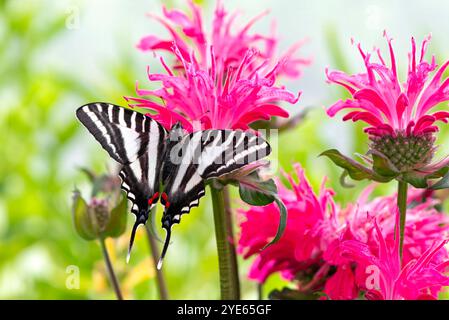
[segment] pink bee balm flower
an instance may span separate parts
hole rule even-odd
[[[293,177],[286,175],[292,189],[288,189],[278,181],[278,193],[288,210],[288,218],[287,225],[282,238],[276,243],[265,249],[260,251],[275,236],[277,227],[276,222],[279,216],[279,209],[274,203],[264,207],[252,207],[246,211],[240,211],[245,220],[241,224],[241,234],[238,246],[238,251],[245,258],[258,254],[249,273],[249,277],[262,283],[266,280],[268,276],[276,272],[281,272],[286,279],[295,279],[300,272],[305,276],[311,272],[326,275],[329,267],[322,264],[323,247],[327,238],[322,236],[330,230],[324,225],[320,228],[315,228],[319,222],[323,221],[329,214],[333,215],[334,209],[334,204],[332,199],[333,191],[322,187],[319,195],[315,194],[305,176],[302,168],[296,164],[295,169],[299,182],[294,181]],[[315,282],[319,283],[318,277]]]
[[[249,278],[262,283],[273,273],[280,273],[284,278],[295,282],[299,291],[307,294],[322,291],[331,299],[355,299],[370,289],[366,287],[367,273],[367,265],[362,265],[358,259],[347,254],[346,244],[356,243],[367,251],[377,253],[384,244],[389,250],[395,246],[394,228],[396,216],[396,196],[380,197],[368,201],[374,185],[366,189],[358,199],[357,204],[350,204],[342,210],[333,200],[333,191],[325,188],[323,183],[319,194],[315,193],[306,178],[303,170],[299,165],[295,165],[298,183],[290,175],[285,175],[289,182],[289,188],[277,182],[280,197],[288,209],[288,220],[284,236],[275,244],[260,251],[276,234],[276,222],[279,216],[279,209],[274,204],[263,207],[251,207],[247,210],[242,210],[241,232],[238,249],[239,253],[245,258],[256,256],[249,272]],[[435,242],[444,239],[449,229],[449,221],[444,214],[438,212],[434,207],[438,202],[430,198],[422,198],[423,192],[412,189],[408,199],[409,210],[405,229],[404,252],[404,265],[419,260]],[[429,263],[433,265],[442,265],[448,258],[447,250],[441,247],[429,256]],[[377,221],[378,225],[383,231],[383,238],[379,238],[373,219]],[[428,294],[436,294],[442,287],[431,287],[435,290]]]
[[[438,263],[433,262],[436,255],[443,249],[448,240],[434,242],[424,253],[417,258],[409,261],[404,267],[401,267],[399,251],[399,229],[396,227],[394,246],[389,246],[387,240],[384,236],[378,224],[374,222],[375,229],[379,244],[379,248],[377,252],[373,252],[367,244],[354,240],[350,240],[343,242],[341,246],[342,254],[351,260],[364,267],[365,270],[370,270],[370,274],[366,277],[368,286],[370,286],[366,296],[369,299],[378,300],[382,299],[397,300],[437,299],[437,295],[442,286],[449,286],[449,277],[444,275],[445,270],[449,263],[449,261]]]
[[[378,267],[371,264],[364,264],[352,256],[348,256],[345,252],[350,244],[357,244],[357,248],[353,247],[354,252],[363,248],[364,252],[377,253],[382,247],[384,242],[388,250],[398,250],[394,252],[399,258],[399,252],[394,227],[397,218],[395,214],[397,210],[396,195],[385,197],[379,197],[367,202],[368,197],[372,190],[371,187],[364,191],[357,204],[348,206],[339,216],[346,219],[345,228],[340,231],[340,237],[330,245],[324,255],[324,259],[329,263],[347,269],[345,277],[351,272],[354,280],[352,283],[347,283],[348,288],[356,287],[359,292],[368,292],[373,293],[371,284],[373,273],[379,271]],[[437,211],[434,207],[438,202],[430,198],[422,199],[423,192],[412,189],[408,199],[408,217],[405,228],[403,263],[407,264],[419,259],[432,247],[435,242],[441,242],[447,235],[449,228],[449,220],[444,214]],[[443,263],[449,258],[446,250],[440,247],[429,259],[430,263],[437,265]],[[342,286],[328,287],[326,282],[325,292],[333,299],[339,299],[341,292],[348,289]],[[437,294],[441,290],[441,286],[433,288],[433,295]],[[378,230],[382,229],[382,238],[379,237]],[[334,279],[333,282],[340,283],[342,279]],[[332,277],[341,277],[336,274]],[[377,224],[372,224],[374,219]],[[352,266],[357,262],[357,267]]]
[[[310,64],[310,59],[305,59],[294,56],[305,41],[300,41],[294,45],[281,57],[275,57],[279,40],[274,34],[268,36],[260,34],[250,34],[251,27],[261,18],[267,15],[266,11],[252,19],[241,28],[233,32],[237,13],[230,15],[226,12],[221,1],[217,2],[209,35],[204,30],[202,12],[192,1],[187,1],[192,12],[191,17],[179,10],[167,10],[164,6],[163,11],[164,19],[150,14],[168,30],[170,36],[167,40],[154,35],[149,35],[141,39],[137,46],[141,51],[165,51],[172,55],[176,62],[176,66],[182,69],[184,60],[190,63],[195,61],[201,68],[205,69],[209,68],[210,58],[209,46],[214,47],[215,59],[220,62],[225,70],[232,68],[237,69],[249,49],[254,49],[258,53],[247,66],[245,72],[251,73],[262,64],[276,64],[275,61],[282,61],[281,66],[275,70],[277,74],[293,77],[301,76],[301,67]],[[173,42],[179,48],[180,57],[173,50]],[[196,56],[192,58],[192,52],[195,52]]]
[[[379,50],[375,50],[378,60],[374,63],[371,53],[364,52],[359,43],[358,47],[366,68],[366,72],[354,75],[349,75],[339,71],[327,72],[328,81],[342,86],[348,90],[352,97],[346,101],[340,100],[327,110],[328,115],[333,117],[342,110],[349,110],[342,120],[362,121],[370,125],[364,130],[369,134],[371,141],[371,150],[376,154],[381,155],[390,160],[398,172],[404,172],[416,169],[425,172],[432,172],[446,165],[448,160],[433,166],[428,165],[432,160],[435,149],[434,144],[434,133],[438,131],[437,122],[448,123],[449,112],[443,111],[431,111],[438,103],[449,101],[449,79],[443,79],[444,73],[449,65],[449,61],[438,67],[433,56],[430,61],[425,59],[426,50],[430,40],[430,36],[422,42],[419,52],[413,37],[412,48],[409,58],[408,74],[406,82],[400,82],[397,70],[397,63],[392,44],[392,40],[385,35],[389,45],[390,65],[387,64]],[[435,71],[433,78],[429,75]]]
[[[248,34],[248,31],[254,20],[234,35],[230,32],[234,16],[228,19],[227,15],[219,2],[215,14],[211,37],[207,36],[203,29],[202,15],[199,8],[189,1],[193,14],[192,19],[179,10],[164,10],[165,19],[157,18],[169,31],[172,39],[162,40],[155,36],[148,36],[142,39],[138,46],[142,50],[164,50],[172,53],[175,58],[175,67],[170,67],[160,58],[166,74],[156,74],[148,72],[149,82],[160,82],[162,87],[155,90],[136,89],[138,97],[126,97],[132,107],[142,107],[153,111],[150,115],[168,128],[179,120],[187,131],[212,128],[225,129],[248,129],[250,124],[259,120],[269,120],[272,116],[288,117],[288,113],[278,105],[279,101],[294,104],[298,101],[299,96],[288,91],[283,87],[275,85],[276,77],[281,74],[299,76],[299,67],[307,63],[306,60],[291,58],[299,45],[294,48],[275,64],[273,57],[276,38]],[[258,51],[255,46],[257,42],[264,42],[265,51]]]

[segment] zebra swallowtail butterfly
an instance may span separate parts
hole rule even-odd
[[[166,231],[166,238],[158,265],[160,269],[170,241],[172,225],[180,223],[182,214],[188,214],[191,208],[199,205],[199,199],[205,195],[205,180],[220,177],[268,155],[271,151],[269,144],[261,137],[253,133],[240,130],[207,130],[186,134],[179,122],[168,131],[156,121],[149,117],[134,111],[108,103],[89,103],[76,110],[76,116],[113,159],[122,166],[119,175],[122,181],[121,187],[126,193],[132,204],[131,211],[137,217],[132,229],[127,260],[132,248],[137,227],[146,223],[151,210],[159,200],[165,208],[162,219],[162,226]]]

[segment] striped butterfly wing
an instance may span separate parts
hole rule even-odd
[[[131,212],[136,215],[136,221],[132,231],[130,245],[131,249],[137,227],[148,219],[149,211],[157,202],[159,193],[160,177],[159,173],[162,166],[165,149],[164,145],[166,137],[166,130],[154,120],[140,113],[108,103],[92,103],[80,107],[76,112],[77,117],[113,159],[123,166],[119,174],[122,180],[121,188],[126,192],[128,198],[132,203]]]
[[[162,223],[167,232],[167,237],[161,257],[163,258],[167,249],[172,225],[180,223],[182,215],[190,212],[191,208],[199,205],[199,199],[205,195],[205,180],[222,176],[238,169],[250,163],[266,157],[271,151],[269,144],[260,136],[241,130],[204,130],[183,137],[181,141],[168,150],[163,169],[163,177],[164,192],[161,197],[161,202],[165,207]]]

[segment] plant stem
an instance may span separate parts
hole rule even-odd
[[[258,300],[263,300],[263,284],[261,283],[257,283],[257,288]]]
[[[400,215],[400,219],[399,224],[400,222],[399,231],[400,229],[399,240],[399,250],[400,260],[402,264],[403,248],[405,229],[406,218],[407,202],[407,196],[408,184],[407,182],[399,181],[398,184],[398,189],[397,204],[399,211]]]
[[[146,223],[145,228],[152,257],[153,264],[155,268],[156,272],[157,289],[158,289],[160,299],[163,300],[167,300],[169,299],[168,292],[165,280],[162,269],[158,270],[156,267],[159,257],[158,258],[159,250],[156,240],[151,232],[150,228],[148,224],[147,225]]]
[[[109,277],[115,293],[118,300],[123,300],[123,298],[119,285],[118,281],[114,272],[113,268],[106,246],[104,238],[99,240],[101,245],[103,255],[105,260],[106,268],[108,272]]]
[[[237,259],[234,232],[233,225],[234,227],[233,218],[233,214],[230,195],[229,192],[229,188],[225,185],[222,191],[223,191],[223,197],[225,213],[226,221],[226,230],[228,237],[232,255],[232,259],[234,262],[234,270],[237,275],[239,274]],[[239,294],[240,298],[240,285],[238,283]],[[237,276],[237,281],[239,280]]]
[[[219,190],[211,185],[210,188],[212,197],[214,216],[215,230],[219,265],[221,300],[240,300],[240,289],[237,260],[232,231],[232,223],[230,211],[227,213],[225,209],[225,198],[223,189]]]

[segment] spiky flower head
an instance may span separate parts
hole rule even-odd
[[[297,285],[296,296],[316,297],[315,292],[324,292],[330,299],[356,299],[369,291],[368,297],[374,293],[373,287],[365,285],[371,273],[366,271],[368,267],[375,267],[379,274],[378,289],[382,291],[382,299],[414,299],[426,294],[435,298],[444,286],[448,286],[449,278],[442,274],[443,267],[448,264],[448,252],[441,244],[446,240],[449,227],[449,221],[445,214],[436,210],[437,201],[424,195],[421,190],[411,189],[408,198],[408,218],[406,222],[403,258],[404,268],[400,269],[397,246],[398,237],[394,227],[397,216],[396,194],[391,196],[370,199],[375,185],[370,185],[358,198],[357,203],[349,204],[342,209],[334,200],[334,191],[325,188],[323,183],[319,193],[315,193],[299,164],[295,166],[297,177],[285,175],[289,182],[286,186],[278,180],[279,195],[288,209],[288,221],[284,235],[279,242],[264,250],[260,251],[275,234],[279,210],[274,204],[263,207],[253,207],[240,211],[243,217],[238,250],[245,259],[255,255],[248,277],[262,283],[272,274],[279,273],[286,279]],[[384,293],[400,285],[404,289],[393,296]],[[368,256],[374,263],[365,263]]]
[[[332,117],[342,110],[348,111],[342,120],[362,121],[369,125],[365,130],[370,140],[370,153],[382,159],[387,165],[389,171],[398,174],[408,173],[419,174],[430,174],[444,167],[449,163],[449,158],[435,164],[431,164],[436,149],[435,142],[439,122],[447,123],[449,118],[449,111],[434,111],[435,107],[441,103],[449,100],[449,79],[444,78],[444,73],[449,65],[449,61],[438,67],[434,56],[429,60],[425,58],[430,36],[425,38],[419,50],[413,37],[411,41],[407,77],[405,82],[400,82],[397,70],[397,63],[391,39],[384,33],[388,44],[390,63],[386,62],[378,48],[371,53],[365,52],[359,43],[358,48],[367,71],[359,74],[349,75],[341,71],[327,71],[328,82],[337,84],[347,89],[352,98],[338,101],[327,110],[328,115]],[[373,55],[377,56],[377,61],[374,61]]]
[[[189,0],[189,5],[192,12],[191,16],[179,10],[163,10],[164,18],[155,17],[170,32],[167,40],[154,35],[145,36],[138,44],[139,50],[156,52],[161,51],[169,52],[174,61],[168,64],[161,57],[161,63],[166,73],[162,74],[148,73],[148,80],[153,83],[161,83],[161,88],[154,90],[136,89],[138,97],[126,97],[131,107],[141,107],[152,111],[149,115],[168,128],[179,121],[187,131],[215,128],[220,129],[247,129],[251,123],[260,120],[268,120],[272,117],[288,117],[288,112],[279,106],[279,102],[296,103],[299,95],[291,93],[282,86],[277,86],[276,81],[279,75],[294,77],[300,76],[301,66],[309,64],[308,60],[295,57],[295,53],[302,43],[295,44],[284,56],[275,57],[277,37],[250,33],[250,28],[263,14],[247,23],[245,27],[233,33],[233,25],[236,15],[228,16],[220,1],[217,4],[210,34],[204,31],[202,14],[199,7]]]

